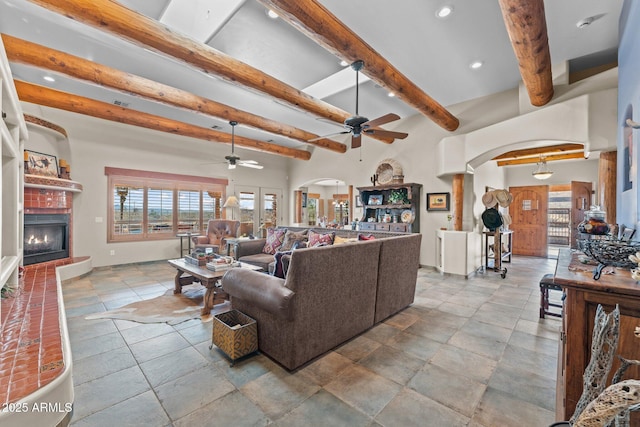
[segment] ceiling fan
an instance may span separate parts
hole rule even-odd
[[[234,154],[234,148],[235,126],[239,123],[235,121],[230,121],[229,123],[232,127],[232,133],[231,146],[232,150],[231,155],[224,157],[228,164],[228,169],[235,169],[237,165],[257,169],[263,169],[262,165],[258,164],[258,162],[254,160],[242,160]]]
[[[347,130],[316,138],[309,140],[311,141],[342,134],[352,134],[352,138],[351,149],[361,147],[361,134],[375,135],[383,138],[390,143],[395,139],[403,139],[407,137],[408,133],[390,131],[377,127],[401,118],[396,114],[390,113],[382,116],[375,119],[371,120],[358,114],[359,96],[359,72],[364,67],[364,63],[361,59],[351,63],[351,68],[356,71],[356,100],[355,115],[348,118],[344,121],[344,126]]]

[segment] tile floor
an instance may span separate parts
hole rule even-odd
[[[165,324],[142,324],[119,320],[85,320],[85,315],[118,307],[137,300],[155,297],[173,287],[173,270],[164,262],[111,267],[95,270],[89,275],[62,284],[72,347],[75,391],[75,410],[71,425],[92,427],[120,425],[133,426],[396,426],[545,427],[554,422],[557,339],[560,320],[556,318],[539,319],[539,280],[545,272],[554,272],[555,259],[514,257],[505,280],[493,271],[466,279],[420,269],[414,305],[291,374],[261,353],[236,363],[233,368],[217,349],[209,350],[212,323],[196,319],[173,326]]]

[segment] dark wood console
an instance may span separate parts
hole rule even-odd
[[[561,286],[566,293],[563,310],[562,326],[560,333],[556,398],[556,416],[558,420],[567,420],[572,416],[583,389],[583,373],[590,360],[590,351],[596,309],[600,303],[608,314],[618,305],[620,310],[620,334],[617,354],[628,359],[640,359],[640,339],[634,336],[635,327],[640,325],[640,285],[633,280],[628,270],[616,269],[614,274],[602,274],[599,280],[593,280],[593,267],[581,263],[578,259],[578,254],[567,249],[562,249],[559,255],[554,280],[556,284]],[[631,366],[624,378],[640,379],[640,369]],[[619,361],[615,359],[608,384],[613,373],[618,369]],[[632,416],[632,425],[638,425],[637,413]]]

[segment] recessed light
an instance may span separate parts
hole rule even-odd
[[[349,65],[349,63],[347,61],[343,60],[340,63],[340,65],[344,67]]]
[[[272,19],[277,19],[279,17],[277,13],[274,11],[270,9],[268,9],[267,12],[266,11],[268,17]]]
[[[453,11],[453,7],[451,6],[445,5],[440,8],[436,11],[436,15],[437,17],[442,19],[448,17]]]
[[[393,92],[389,92],[388,95],[388,97],[395,97],[395,93]]]
[[[470,68],[474,69],[478,69],[482,67],[483,66],[483,62],[481,61],[475,61],[470,64]]]
[[[55,78],[54,78],[50,76],[45,76],[42,78],[46,81],[51,82],[55,82]]]

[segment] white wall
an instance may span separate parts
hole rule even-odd
[[[214,165],[208,164],[230,153],[229,145],[191,139],[88,117],[77,114],[22,103],[25,111],[54,123],[66,129],[70,139],[53,143],[37,136],[33,137],[33,149],[44,150],[49,154],[67,153],[64,158],[69,162],[71,169],[71,179],[82,184],[84,188],[83,192],[74,194],[73,212],[74,256],[93,256],[93,266],[121,264],[179,257],[180,245],[179,239],[144,242],[122,242],[107,244],[107,178],[104,173],[105,166],[199,176],[228,178],[230,182],[227,192],[232,191],[235,185],[250,185],[281,188],[284,194],[284,207],[288,206],[287,159],[250,150],[235,149],[241,158],[258,160],[266,167],[260,170],[239,167],[230,172],[225,164]],[[32,148],[30,139],[25,145],[27,149]],[[285,224],[289,221],[285,207]],[[115,250],[115,255],[110,255],[111,250]]]

